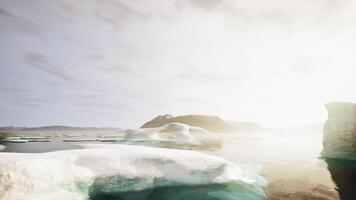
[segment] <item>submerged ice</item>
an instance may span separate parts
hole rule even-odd
[[[349,159],[356,160],[356,104],[343,102],[326,103],[326,107],[328,111],[328,118],[324,126],[324,131],[323,146],[322,157],[345,159]]]
[[[28,153],[2,153],[0,157],[0,200],[6,200],[55,200],[59,199],[74,200],[96,199],[115,195],[119,196],[124,194],[125,198],[134,195],[142,197],[154,189],[161,188],[171,189],[176,187],[188,192],[190,187],[204,191],[205,186],[218,188],[215,190],[211,189],[209,193],[201,192],[205,195],[217,195],[221,197],[225,195],[226,198],[214,198],[218,199],[264,199],[263,186],[265,181],[257,173],[246,170],[222,158],[192,151],[125,145],[80,145],[85,149],[70,150],[36,154]],[[231,193],[223,193],[228,187]],[[230,184],[226,188],[223,184]]]

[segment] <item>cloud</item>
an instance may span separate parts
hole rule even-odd
[[[3,92],[25,92],[29,90],[27,90],[22,88],[8,87],[0,87],[0,91]]]
[[[6,9],[0,7],[0,34],[7,34],[11,36],[11,35],[16,34],[28,35],[28,34],[32,36],[42,36],[43,38],[43,33],[41,28],[36,24],[27,19],[26,19],[14,14]]]
[[[12,106],[14,113],[22,113],[22,107],[17,107],[28,100],[42,107],[26,111],[45,115],[45,119],[54,121],[60,119],[75,123],[93,123],[114,124],[118,121],[132,125],[160,113],[184,114],[193,112],[217,115],[230,119],[260,121],[287,120],[288,117],[272,117],[275,113],[291,117],[290,121],[304,119],[301,106],[311,110],[307,120],[321,120],[323,107],[314,106],[330,99],[342,98],[353,101],[356,97],[351,91],[355,90],[354,78],[356,61],[353,54],[356,50],[355,42],[356,26],[352,20],[355,16],[355,5],[350,1],[322,0],[275,0],[271,1],[255,0],[174,0],[146,1],[105,0],[51,1],[39,0],[34,2],[22,1],[20,5],[9,0],[1,2],[0,19],[0,32],[7,36],[0,38],[1,72],[6,72],[6,78],[1,80],[3,89],[2,100]],[[27,29],[41,30],[41,37],[34,37]],[[30,92],[12,90],[9,88],[22,88]],[[67,117],[65,113],[70,113],[78,119]],[[32,101],[43,96],[45,101]],[[62,115],[58,110],[65,111]]]
[[[190,0],[191,3],[196,6],[199,7],[209,10],[214,9],[216,8],[224,2],[224,0]]]
[[[10,18],[15,17],[13,15],[4,9],[2,8],[0,8],[0,17],[6,17]]]
[[[27,52],[25,55],[25,59],[28,64],[33,67],[47,73],[52,75],[62,80],[67,81],[73,82],[76,79],[62,69],[58,67],[56,67],[48,62],[44,54],[33,52]]]

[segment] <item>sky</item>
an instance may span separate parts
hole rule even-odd
[[[58,124],[76,126],[98,126],[137,127],[156,116],[163,114],[181,115],[190,114],[215,115],[227,120],[244,121],[253,121],[265,126],[294,126],[325,121],[327,114],[323,104],[332,101],[347,101],[356,102],[356,2],[351,0],[152,0],[38,0],[34,1],[20,0],[1,0],[0,8],[0,126],[38,126]]]

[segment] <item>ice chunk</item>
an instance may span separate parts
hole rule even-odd
[[[124,131],[125,134],[124,139],[127,140],[137,141],[148,140],[158,140],[162,139],[156,134],[160,131],[159,130],[158,128],[149,128],[145,129],[128,129]]]
[[[124,131],[126,135],[125,135],[124,139],[127,140],[160,140],[164,139],[160,137],[159,138],[158,133],[163,132],[169,132],[172,137],[173,135],[173,140],[178,141],[194,141],[194,137],[191,133],[209,135],[210,133],[202,128],[190,126],[185,124],[177,123],[171,123],[155,128],[131,129]]]
[[[72,138],[70,139],[64,139],[61,141],[66,142],[84,142],[93,141],[97,141],[97,139],[95,138]]]
[[[202,128],[193,126],[190,126],[189,129],[190,134],[191,133],[206,134],[206,135],[211,134],[211,133]]]
[[[22,139],[6,139],[8,138],[0,140],[4,142],[17,143],[24,143],[28,142],[28,140]]]
[[[332,158],[349,159],[356,160],[356,104],[352,103],[340,102],[326,103],[326,107],[328,111],[328,118],[324,126],[324,132],[323,147],[322,156],[325,157]]]
[[[167,124],[161,127],[160,128],[160,132],[171,131],[169,132],[174,133],[175,138],[174,139],[174,140],[179,141],[194,141],[194,137],[190,134],[189,129],[190,131],[190,126],[184,124],[178,123],[169,123],[171,124]]]
[[[262,188],[264,183],[263,179],[257,174],[252,175],[234,164],[222,158],[192,151],[125,145],[94,145],[80,145],[86,149],[82,149],[33,154],[29,153],[2,153],[0,157],[0,199],[5,200],[83,200],[103,194],[118,194],[133,191],[140,191],[155,188],[178,186],[192,186],[231,183],[235,185],[234,191],[249,198],[243,199],[264,199],[264,194]]]
[[[5,146],[0,144],[0,151],[4,150],[5,148]]]

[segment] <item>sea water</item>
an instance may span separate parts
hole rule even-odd
[[[225,133],[216,133],[220,141],[216,143],[213,142],[204,144],[184,143],[175,143],[160,141],[137,141],[133,142],[122,140],[111,143],[116,144],[142,145],[167,148],[186,149],[194,150],[224,158],[248,169],[257,167],[261,170],[260,174],[267,180],[268,184],[264,189],[267,198],[272,199],[354,199],[356,196],[354,189],[356,185],[356,165],[354,161],[350,161],[330,159],[326,160],[320,158],[320,153],[322,149],[322,132],[274,131],[267,132]],[[186,186],[172,186],[156,188],[141,191],[110,194],[98,194],[91,197],[98,200],[105,199],[190,199],[247,199],[239,190],[235,190],[233,184],[210,184],[208,185],[196,186],[192,187]],[[53,142],[19,143],[2,143],[6,147],[2,152],[44,152],[78,148],[74,146],[79,143],[73,142],[63,142],[58,140]],[[261,197],[251,197],[257,199]]]

